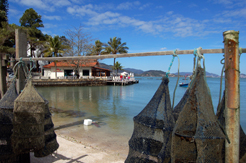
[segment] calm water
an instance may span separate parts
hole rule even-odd
[[[50,107],[56,108],[52,118],[54,123],[56,126],[69,124],[83,121],[83,119],[88,118],[92,119],[94,121],[98,121],[102,131],[116,133],[120,135],[131,136],[133,129],[133,117],[137,115],[146,105],[150,100],[154,94],[161,82],[161,77],[142,77],[140,78],[135,78],[139,80],[139,84],[137,84],[126,86],[111,86],[79,87],[37,87],[38,90],[49,102]],[[207,82],[210,88],[214,107],[216,109],[218,101],[220,82],[220,78],[207,78]],[[246,112],[246,103],[244,99],[246,96],[245,87],[246,89],[246,79],[241,79],[240,91],[241,97],[241,124],[245,131],[246,127],[246,119],[244,119]],[[185,92],[186,88],[177,87],[175,98],[175,104],[177,104]],[[177,78],[170,78],[169,86],[170,96],[172,100],[173,92]],[[86,128],[81,128],[81,130],[86,130]],[[180,82],[183,81],[181,77]]]

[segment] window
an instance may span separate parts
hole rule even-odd
[[[83,70],[83,76],[89,76],[89,70]]]

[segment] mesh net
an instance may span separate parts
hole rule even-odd
[[[45,106],[45,101],[39,94],[33,86],[31,80],[28,80],[26,85],[22,92],[16,99],[14,102],[14,106],[13,133],[11,138],[14,152],[15,153],[25,153],[43,148],[45,146],[44,129]]]
[[[13,125],[12,120],[13,122],[13,117],[14,101],[18,96],[15,86],[15,80],[14,78],[9,88],[3,97],[0,101],[0,163],[9,163],[18,162],[19,160],[19,155],[14,154],[12,148],[11,144],[11,140],[10,138],[12,134]]]
[[[224,114],[225,108],[225,91],[224,91],[222,99],[218,106],[216,115],[223,129],[225,130],[225,112]],[[239,159],[240,157],[240,162],[246,162],[246,136],[240,124],[240,154]],[[223,150],[222,155],[224,161],[225,159],[225,142],[223,142]]]
[[[56,135],[54,131],[54,125],[51,118],[51,114],[49,110],[48,101],[46,101],[45,108],[45,119],[44,123],[45,141],[45,145],[42,149],[35,151],[34,152],[34,156],[37,157],[44,157],[52,153],[56,150],[58,149],[59,145],[57,142],[56,137]]]
[[[171,105],[168,87],[169,79],[165,77],[162,80],[162,82],[154,95],[150,101],[142,111],[138,115],[134,117],[134,129],[133,134],[129,142],[129,153],[127,158],[125,162],[128,163],[142,163],[170,162],[171,140],[171,134],[173,129],[174,123],[174,119],[172,114]]]
[[[186,103],[189,97],[189,89],[187,89],[184,95],[178,104],[174,107],[173,112],[173,116],[175,121],[177,121],[179,114]]]
[[[172,161],[175,162],[204,162],[202,163],[222,162],[222,149],[223,143],[225,136],[219,125],[219,124],[215,115],[213,109],[212,101],[209,89],[206,82],[204,69],[198,67],[196,73],[195,78],[193,79],[189,88],[189,96],[186,103],[182,109],[179,115],[174,128],[172,140]]]

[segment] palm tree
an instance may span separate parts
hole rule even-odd
[[[122,43],[121,42],[121,38],[114,37],[112,38],[114,39],[110,38],[110,42],[109,40],[107,45],[105,45],[105,50],[101,53],[106,54],[104,53],[109,54],[125,53],[129,52],[126,50],[130,49],[126,46],[126,42]],[[114,59],[114,68],[115,66],[115,57]]]
[[[104,48],[103,47],[105,44],[100,41],[101,40],[96,40],[95,43],[96,44],[92,46],[91,51],[89,54],[90,55],[98,55],[103,54],[101,53]]]
[[[56,57],[60,56],[61,58],[62,54],[63,52],[64,54],[64,49],[67,49],[68,47],[62,44],[62,41],[59,36],[55,36],[53,37],[49,36],[47,41],[48,41],[46,45],[46,49],[47,48],[44,52],[44,57],[52,57],[52,56]],[[56,62],[58,61],[54,61],[55,65],[55,77],[57,80],[57,69]]]
[[[121,66],[121,65],[118,61],[114,64],[116,65],[112,68],[115,70],[117,70],[117,74],[118,74],[118,70],[123,70],[123,66]]]

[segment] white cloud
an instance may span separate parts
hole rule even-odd
[[[145,10],[144,9],[149,7],[151,4],[149,3],[147,4],[145,4],[138,8],[141,10]]]
[[[246,19],[246,8],[242,8],[240,9],[233,10],[227,11],[226,11],[222,14],[226,17],[245,17]]]
[[[62,7],[71,5],[71,2],[68,0],[10,0],[10,2],[18,3],[18,4],[30,7],[35,8],[41,9],[47,11],[51,11],[51,12],[55,11],[55,8],[58,7]]]
[[[127,10],[132,9],[136,6],[140,5],[140,2],[138,1],[134,1],[136,2],[126,2],[119,4],[116,8],[116,9],[121,10]]]
[[[74,14],[78,16],[92,15],[91,16],[97,15],[97,12],[93,11],[93,5],[89,4],[88,5],[80,6],[82,7],[77,6],[69,7],[67,8],[67,12],[74,15]]]
[[[137,30],[152,34],[156,34],[173,33],[174,36],[179,37],[199,36],[203,36],[207,35],[211,33],[215,33],[218,31],[215,29],[209,30],[211,26],[211,22],[215,22],[215,20],[211,19],[200,20],[194,19],[180,15],[176,14],[172,11],[167,12],[165,16],[164,16],[158,20],[152,21],[145,21],[141,20],[115,12],[108,11],[99,13],[95,11],[95,5],[89,4],[90,5],[78,6],[68,7],[67,10],[68,13],[79,16],[83,16],[89,20],[84,23],[90,26],[97,26],[110,28],[111,27],[132,27]],[[222,19],[218,19],[216,23],[227,23]],[[222,29],[217,29],[220,30]]]
[[[193,3],[192,2],[189,6],[188,4],[188,7],[193,8],[197,7],[197,5]]]
[[[53,20],[61,20],[61,17],[59,16],[50,16],[44,15],[43,17],[44,19]]]
[[[18,10],[10,8],[8,12],[8,14],[13,15],[11,16],[16,15],[20,13]]]
[[[164,47],[159,50],[166,50],[168,48]]]
[[[71,5],[71,2],[67,0],[56,0],[55,1],[51,1],[55,6],[64,7],[62,6],[67,6]]]
[[[228,5],[233,3],[233,0],[213,0],[214,3],[219,4]]]
[[[168,15],[172,15],[173,13],[173,11],[171,11],[167,12]]]
[[[19,3],[26,6],[32,7],[36,7],[42,9],[53,10],[53,8],[45,3],[44,1],[40,0],[19,0],[18,3]]]
[[[48,23],[44,23],[44,25],[45,29],[50,28],[56,28],[58,26],[53,24]]]

